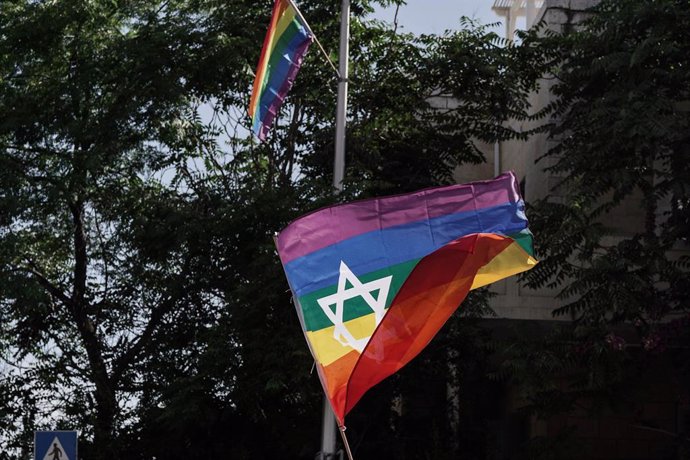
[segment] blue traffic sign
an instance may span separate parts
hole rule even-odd
[[[34,460],[77,460],[77,431],[36,431],[34,439]]]

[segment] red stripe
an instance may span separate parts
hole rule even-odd
[[[282,12],[287,8],[287,3],[282,0],[275,0],[271,18],[271,21],[264,40],[255,78],[249,106],[249,114],[253,119],[256,108],[256,104],[255,102],[260,95],[260,88],[264,78],[264,72],[262,69],[264,61],[269,58],[268,54],[271,41],[274,34],[274,30]]]
[[[355,365],[348,383],[345,404],[336,400],[334,410],[339,421],[350,411],[368,389],[399,370],[419,353],[431,340],[464,299],[469,291],[477,271],[512,243],[512,239],[492,234],[472,234],[454,241],[422,259],[407,279]]]

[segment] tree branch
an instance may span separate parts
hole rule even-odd
[[[40,269],[34,261],[28,258],[24,258],[29,267],[22,267],[22,269],[33,275],[41,286],[48,291],[51,295],[59,300],[72,311],[74,308],[74,304],[71,298],[50,281],[41,273]]]
[[[160,325],[166,314],[172,310],[184,294],[180,295],[178,293],[184,293],[186,289],[182,288],[177,291],[178,295],[168,297],[165,301],[152,311],[151,316],[144,329],[130,348],[114,360],[112,374],[112,379],[116,384],[122,377],[126,368],[133,362],[146,346],[150,344],[156,330]],[[178,277],[185,280],[189,265],[190,260],[187,259]],[[182,283],[177,280],[171,280],[171,285],[181,287]]]

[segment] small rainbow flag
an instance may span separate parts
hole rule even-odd
[[[296,302],[298,314],[309,346],[316,362],[319,376],[339,424],[343,426],[345,416],[369,388],[400,369],[427,345],[471,290],[530,269],[537,263],[533,255],[532,240],[516,178],[511,171],[493,180],[424,190],[418,192],[327,207],[302,217],[288,225],[276,238],[277,248]]]
[[[313,35],[310,29],[297,10],[293,2],[289,0],[275,0],[270,26],[266,35],[258,65],[249,106],[249,114],[252,119],[252,130],[261,141],[265,140],[273,120],[277,114],[286,95],[292,86],[305,54],[313,39]]]

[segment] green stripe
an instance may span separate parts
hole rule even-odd
[[[307,331],[316,331],[333,325],[318,304],[317,300],[337,292],[337,284],[306,295],[299,299],[303,312]],[[415,259],[358,277],[361,282],[365,283],[389,276],[393,276],[386,302],[386,309],[390,304],[413,269],[421,259]],[[344,305],[344,322],[372,313],[372,309],[367,305],[363,298],[360,296],[355,298],[347,300]],[[374,297],[379,293],[373,292]]]
[[[515,234],[510,235],[508,236],[518,243],[530,256],[534,256],[533,240],[533,236],[529,229],[525,229],[520,232]]]
[[[265,90],[271,77],[271,69],[277,65],[278,65],[294,36],[299,33],[298,23],[293,19],[281,36],[277,38],[275,45],[269,57],[266,74],[264,76],[259,101]]]

